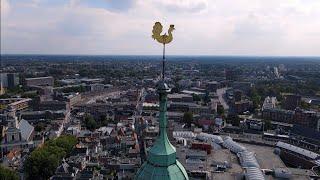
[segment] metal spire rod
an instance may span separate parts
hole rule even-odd
[[[164,78],[165,74],[165,44],[163,44],[163,56],[162,67],[163,65],[162,70],[162,78],[164,81],[165,76]]]
[[[2,63],[3,60],[0,56],[0,94],[4,93],[3,92],[3,83],[2,79],[3,67],[3,61]]]

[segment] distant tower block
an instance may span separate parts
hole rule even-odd
[[[5,92],[4,88],[3,83],[2,73],[0,73],[0,95],[3,95]]]

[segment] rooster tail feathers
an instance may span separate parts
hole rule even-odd
[[[162,26],[160,22],[156,22],[153,27],[152,34],[153,32],[153,36],[151,37],[155,38],[155,35],[160,35],[160,34],[162,31],[163,26]]]

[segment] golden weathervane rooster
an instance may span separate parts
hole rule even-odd
[[[162,33],[163,27],[160,22],[156,22],[153,27],[152,34],[152,38],[158,42],[162,44],[163,44],[163,56],[162,67],[163,65],[162,74],[162,78],[164,81],[165,67],[165,44],[167,44],[171,42],[173,40],[172,31],[175,30],[174,25],[170,25],[169,29],[168,30],[168,36],[166,33],[163,35],[159,35]]]
[[[170,25],[170,26],[168,30],[168,35],[165,33],[164,35],[160,35],[161,31],[162,33],[163,27],[160,22],[156,22],[154,26],[153,27],[152,34],[153,32],[152,38],[156,40],[160,43],[163,44],[167,44],[171,42],[173,40],[172,31],[175,30],[174,25]]]

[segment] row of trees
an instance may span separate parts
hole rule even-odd
[[[226,119],[226,121],[228,124],[232,124],[234,126],[240,127],[238,126],[240,126],[240,122],[241,120],[238,115],[228,115]],[[265,131],[270,130],[272,129],[272,125],[271,121],[266,119],[267,120],[263,120],[264,125],[263,126],[263,130]]]
[[[63,89],[62,91],[63,93],[78,92],[85,92],[86,90],[87,89],[83,86],[81,85],[77,86],[69,87]]]
[[[19,177],[17,173],[11,170],[0,165],[0,179],[3,180],[19,180]]]
[[[84,120],[84,124],[86,128],[92,131],[100,127],[105,126],[109,123],[113,122],[105,116],[104,115],[97,119],[93,119],[95,118],[91,115],[89,114],[86,114]]]
[[[313,86],[317,86],[315,82],[308,84],[305,83],[301,84],[302,83],[294,84],[287,83],[279,84],[279,82],[270,81],[263,81],[263,83],[258,83],[250,90],[248,94],[251,99],[253,102],[253,108],[256,109],[260,108],[263,103],[265,97],[270,96],[275,96],[280,104],[280,106],[283,99],[282,93],[294,93],[306,95],[316,96],[318,91],[320,94],[320,89],[319,87],[315,87]],[[309,109],[313,106],[312,105],[303,101],[302,101],[300,105],[298,106],[304,109]],[[313,92],[308,92],[308,90],[312,91]]]
[[[226,120],[228,124],[232,124],[234,126],[238,126],[239,128],[240,124],[241,119],[237,116],[239,115],[228,115],[226,118]],[[193,122],[193,114],[190,112],[185,112],[183,118],[183,122],[188,126],[186,127],[191,127],[191,125]],[[263,121],[264,125],[263,127],[264,131],[272,129],[272,125],[270,120],[265,120]],[[220,112],[220,115],[224,113]]]
[[[70,154],[74,146],[76,145],[77,141],[76,136],[66,135],[65,136],[61,136],[53,140],[48,140],[50,141],[46,142],[44,146],[33,151],[30,155],[26,160],[24,166],[24,170],[26,174],[26,178],[29,179],[49,179],[54,173],[56,169],[59,165],[60,164],[62,159]]]

